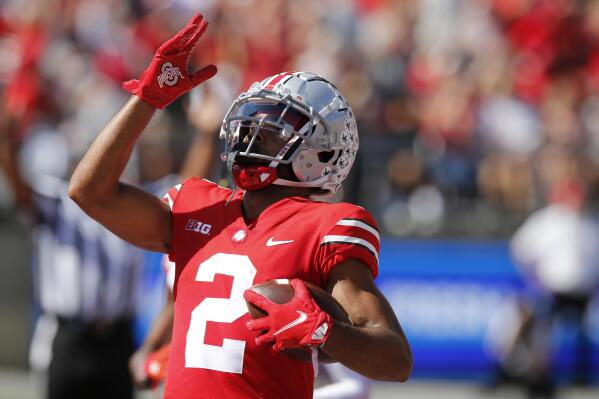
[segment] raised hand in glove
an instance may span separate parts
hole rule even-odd
[[[217,70],[214,65],[207,66],[194,73],[188,72],[188,65],[190,57],[199,39],[207,27],[208,22],[204,20],[202,15],[198,13],[188,22],[186,26],[173,37],[159,47],[154,56],[150,65],[142,74],[138,80],[132,80],[122,83],[123,88],[159,109],[163,109],[179,97],[216,74]]]
[[[263,310],[268,314],[264,317],[254,319],[247,322],[247,328],[251,331],[264,331],[254,341],[259,345],[267,345],[272,344],[274,349],[279,351],[292,348],[320,346],[327,341],[332,327],[332,317],[320,308],[315,301],[302,280],[294,279],[289,282],[293,287],[295,292],[294,296],[288,303],[277,304],[254,291],[248,289],[243,293],[246,301]]]

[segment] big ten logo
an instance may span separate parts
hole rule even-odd
[[[193,219],[189,219],[185,228],[185,230],[197,232],[202,234],[207,235],[209,234],[212,226],[209,224],[198,221]]]

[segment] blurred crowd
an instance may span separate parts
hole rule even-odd
[[[354,106],[361,136],[361,148],[353,175],[343,191],[346,199],[360,203],[373,212],[387,234],[402,236],[449,236],[506,237],[534,210],[546,204],[548,194],[557,182],[570,181],[584,187],[587,202],[596,200],[599,177],[599,28],[599,1],[593,0],[228,0],[2,0],[0,18],[0,127],[17,150],[34,137],[46,137],[44,162],[25,156],[26,160],[66,175],[97,133],[128,98],[119,83],[139,75],[158,46],[199,10],[211,23],[192,60],[197,65],[216,63],[220,74],[190,97],[175,104],[154,121],[157,127],[143,137],[137,164],[128,172],[132,181],[153,181],[179,168],[192,133],[184,113],[190,103],[201,103],[200,130],[216,131],[229,103],[252,82],[284,70],[311,70],[336,83]],[[9,209],[11,200],[0,182],[0,202]],[[59,151],[46,144],[60,142],[68,151]]]

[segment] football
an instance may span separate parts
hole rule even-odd
[[[255,285],[249,289],[267,298],[274,303],[281,304],[289,302],[294,297],[294,289],[287,279],[277,279],[263,282]],[[306,286],[319,307],[330,315],[335,321],[350,322],[348,315],[336,299],[326,291],[311,283],[305,282]],[[284,354],[299,360],[311,362],[311,350],[298,348],[283,351]],[[250,316],[253,318],[265,317],[266,312],[254,305],[246,302]],[[319,361],[324,362],[334,362],[335,360],[319,350]]]

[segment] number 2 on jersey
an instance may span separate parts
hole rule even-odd
[[[196,281],[207,282],[213,282],[216,274],[225,274],[233,277],[231,293],[229,298],[206,298],[192,311],[190,323],[186,338],[185,359],[185,367],[194,368],[201,368],[234,373],[242,373],[245,345],[246,341],[223,338],[222,346],[208,345],[204,343],[207,322],[232,323],[248,311],[243,296],[243,292],[252,286],[256,273],[256,269],[247,256],[230,254],[218,253],[201,263],[196,274]]]

